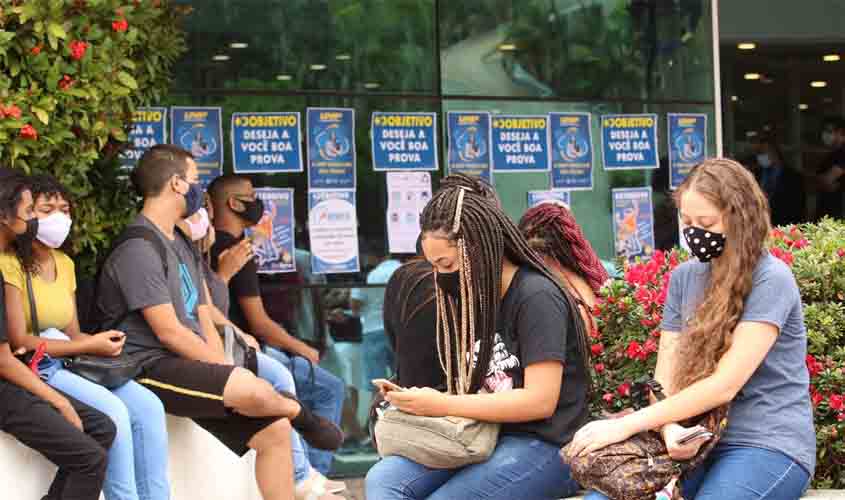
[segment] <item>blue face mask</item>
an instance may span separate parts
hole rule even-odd
[[[200,183],[191,183],[188,191],[184,195],[186,202],[185,212],[182,218],[187,218],[192,216],[203,206],[204,198],[204,191]]]

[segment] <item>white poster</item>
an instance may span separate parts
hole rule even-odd
[[[420,232],[420,215],[426,205],[431,198],[432,193],[430,172],[387,172],[388,205],[387,210],[387,227],[389,251],[396,254],[416,254],[416,242]]]
[[[313,190],[309,193],[309,227],[312,258],[312,271],[316,274],[341,273],[354,273],[359,271],[360,267],[359,259],[355,191],[351,190]]]

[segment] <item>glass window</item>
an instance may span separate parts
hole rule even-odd
[[[704,0],[673,2],[640,1],[636,2],[614,2],[602,0],[466,0],[440,3],[440,35],[444,93],[495,96],[547,97],[599,99],[685,100],[708,101],[713,97],[710,4]]]

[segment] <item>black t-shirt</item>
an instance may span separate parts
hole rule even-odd
[[[422,274],[432,272],[432,266],[427,261],[414,261],[400,267],[391,277],[386,285],[383,309],[385,332],[395,351],[399,385],[406,387],[429,387],[445,390],[445,378],[438,359],[436,340],[436,308],[433,273],[421,278]]]
[[[821,192],[818,196],[818,217],[822,217],[826,215],[836,218],[843,218],[845,215],[845,206],[843,206],[843,199],[845,196],[845,177],[840,177],[839,182],[839,189],[832,192]],[[845,148],[841,148],[830,153],[823,161],[819,170],[819,174],[825,174],[835,166],[845,169]]]
[[[250,259],[239,272],[232,277],[229,283],[230,303],[229,319],[240,328],[246,331],[251,331],[240,305],[239,299],[249,297],[260,297],[261,293],[256,260]],[[217,231],[215,242],[211,250],[211,265],[214,270],[218,271],[218,260],[221,253],[241,242],[245,237],[238,238],[224,231]]]
[[[498,329],[486,385],[488,389],[494,386],[524,388],[525,376],[524,368],[532,364],[547,361],[558,361],[564,364],[564,373],[558,402],[554,414],[549,418],[532,422],[504,424],[501,431],[505,434],[524,434],[535,435],[546,441],[562,446],[570,442],[574,434],[588,420],[587,379],[578,345],[572,314],[560,289],[547,277],[532,269],[524,267],[517,271],[501,304]]]

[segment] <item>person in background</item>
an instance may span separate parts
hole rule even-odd
[[[845,216],[845,119],[838,117],[827,119],[821,141],[832,150],[822,162],[817,171],[817,184],[819,191],[817,206],[817,217],[821,218],[825,216],[841,219]]]
[[[678,423],[730,403],[730,413],[724,435],[703,463],[683,478],[683,497],[689,500],[750,500],[754,499],[799,500],[811,481],[816,459],[816,442],[806,362],[807,336],[799,290],[791,269],[767,251],[766,243],[771,231],[767,199],[747,167],[729,159],[709,159],[695,167],[676,193],[682,219],[684,236],[695,258],[673,270],[665,304],[655,376],[668,398],[622,417],[591,422],[577,432],[567,452],[571,456],[582,456],[647,430],[660,430],[671,457],[677,460],[691,459],[707,439],[678,444],[689,430]],[[596,492],[586,497],[593,500],[605,498]]]
[[[37,175],[29,179],[38,225],[34,240],[17,239],[13,245],[14,251],[0,254],[0,267],[6,278],[5,282],[9,337],[13,347],[35,351],[41,343],[45,345],[47,357],[39,363],[40,376],[50,385],[107,414],[116,425],[117,433],[109,453],[109,461],[104,488],[105,500],[167,500],[170,496],[168,473],[168,441],[164,407],[155,394],[134,380],[110,390],[73,373],[64,367],[62,358],[80,354],[103,356],[118,356],[124,347],[125,335],[114,330],[90,334],[81,332],[75,303],[76,277],[73,260],[60,249],[68,238],[72,223],[72,202],[69,191],[50,175]],[[33,305],[37,314],[39,331],[35,331],[32,313]],[[28,280],[32,283],[31,301]]]
[[[595,329],[595,322],[592,316],[592,309],[595,304],[597,295],[609,277],[598,257],[568,208],[562,203],[551,201],[539,205],[525,212],[519,223],[519,227],[529,244],[545,261],[548,267],[577,299],[581,315],[585,324]]]
[[[189,236],[203,256],[202,261],[204,275],[211,300],[209,307],[213,321],[221,333],[225,332],[227,327],[232,329],[230,333],[241,336],[247,345],[256,349],[256,375],[269,382],[279,394],[296,394],[295,382],[289,370],[276,360],[263,353],[255,338],[241,330],[228,319],[230,304],[228,281],[248,262],[253,258],[252,246],[249,239],[225,251],[219,256],[219,272],[212,271],[210,264],[209,252],[214,243],[215,234],[212,224],[214,210],[207,202],[196,214],[176,224],[187,236]],[[343,482],[331,481],[312,467],[309,461],[306,446],[298,432],[294,431],[292,437],[292,447],[294,468],[295,500],[339,500],[343,498],[334,494],[347,489]]]
[[[108,453],[116,434],[116,427],[106,415],[49,386],[13,354],[8,340],[5,298],[5,286],[0,286],[0,431],[8,433],[25,445],[37,451],[59,468],[45,496],[44,500],[98,500],[106,474]],[[13,241],[34,237],[37,232],[38,224],[33,211],[33,200],[26,177],[10,169],[0,168],[0,251],[9,251]],[[5,282],[0,272],[0,285]]]
[[[291,371],[297,384],[299,399],[316,414],[339,426],[345,393],[345,384],[337,377],[317,365],[320,360],[319,352],[304,342],[289,334],[287,330],[268,315],[261,294],[257,265],[254,260],[250,260],[229,282],[231,301],[230,319],[243,330],[248,331],[263,344],[265,353],[279,361]],[[212,269],[218,269],[220,255],[226,250],[242,242],[245,238],[245,230],[258,224],[264,214],[263,203],[257,198],[253,185],[247,177],[236,175],[223,175],[212,182],[208,190],[214,212],[214,225],[216,232],[216,240],[211,252]],[[329,451],[311,448],[309,455],[312,466],[324,475],[329,474],[334,454]]]

